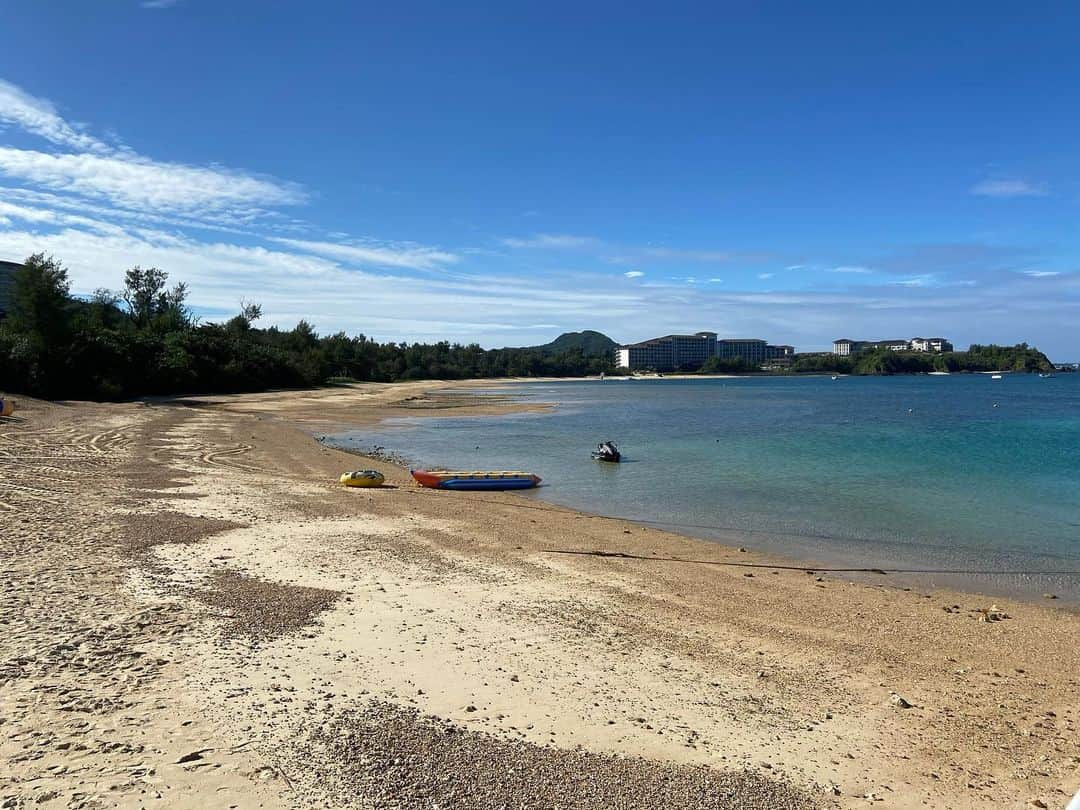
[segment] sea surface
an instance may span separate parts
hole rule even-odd
[[[1053,376],[1007,375],[1000,381],[985,375],[877,377],[807,377],[577,381],[499,386],[529,402],[555,403],[551,411],[494,417],[392,419],[376,428],[331,437],[334,442],[359,451],[382,445],[421,467],[469,469],[527,469],[540,475],[545,483],[525,496],[643,522],[699,537],[732,542],[732,531],[743,533],[742,545],[825,566],[885,569],[889,576],[863,575],[885,584],[961,587],[982,592],[1041,596],[1047,592],[1080,604],[1080,373]],[[625,455],[622,465],[603,464],[589,459],[597,441],[616,440]]]

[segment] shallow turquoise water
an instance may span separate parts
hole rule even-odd
[[[1019,374],[997,382],[984,375],[878,378],[744,378],[728,380],[654,380],[521,384],[513,390],[526,400],[559,403],[554,412],[503,417],[398,420],[367,431],[334,437],[335,441],[361,450],[383,444],[420,465],[464,468],[525,468],[542,476],[545,484],[530,496],[589,511],[653,522],[701,537],[731,540],[730,531],[751,532],[745,544],[818,563],[924,571],[890,578],[1005,592],[1053,593],[1080,602],[1080,373],[1047,379]],[[626,457],[622,466],[591,462],[589,449],[605,438],[618,441]]]

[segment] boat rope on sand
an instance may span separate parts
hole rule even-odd
[[[894,568],[887,570],[879,568],[849,568],[791,565],[691,559],[687,558],[646,556],[626,553],[597,550],[565,550],[551,549],[541,553],[630,559],[657,562],[669,562],[736,567],[833,573],[871,573],[880,575],[901,574],[956,574],[979,575],[1043,575],[1047,574],[1064,575],[1080,575],[1080,571],[1010,571],[988,570],[946,569],[916,569]]]
[[[598,550],[543,550],[543,553],[632,559],[645,561],[693,564],[831,573],[869,573],[886,576],[900,574],[918,574],[1012,576],[1080,576],[1080,570],[1008,570],[883,568],[879,567],[847,568],[807,565],[778,565],[774,564],[633,555],[628,553]],[[605,520],[636,524],[663,529],[691,528],[738,532],[744,534],[760,534],[776,537],[785,536],[801,538],[835,540],[826,535],[798,534],[700,524],[685,524],[631,517],[581,512],[554,504],[541,504],[487,499],[468,493],[469,500],[512,508],[561,513],[585,520]],[[381,491],[427,496],[445,497],[445,490],[412,488]]]

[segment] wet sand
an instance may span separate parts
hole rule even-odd
[[[138,404],[52,404],[21,400],[20,420],[0,423],[0,547],[5,571],[0,589],[0,806],[87,807],[1003,807],[1063,807],[1080,784],[1077,665],[1080,617],[1051,603],[1025,603],[951,592],[907,591],[775,566],[779,560],[497,493],[443,493],[416,489],[403,469],[324,448],[309,433],[396,415],[506,412],[517,404],[474,400],[463,385],[413,383]],[[362,465],[382,470],[390,486],[379,491],[337,487],[337,474]]]

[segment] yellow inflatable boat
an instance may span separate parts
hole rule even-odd
[[[340,483],[347,487],[379,487],[384,483],[385,479],[383,475],[379,472],[374,470],[360,470],[343,473],[340,477]]]

